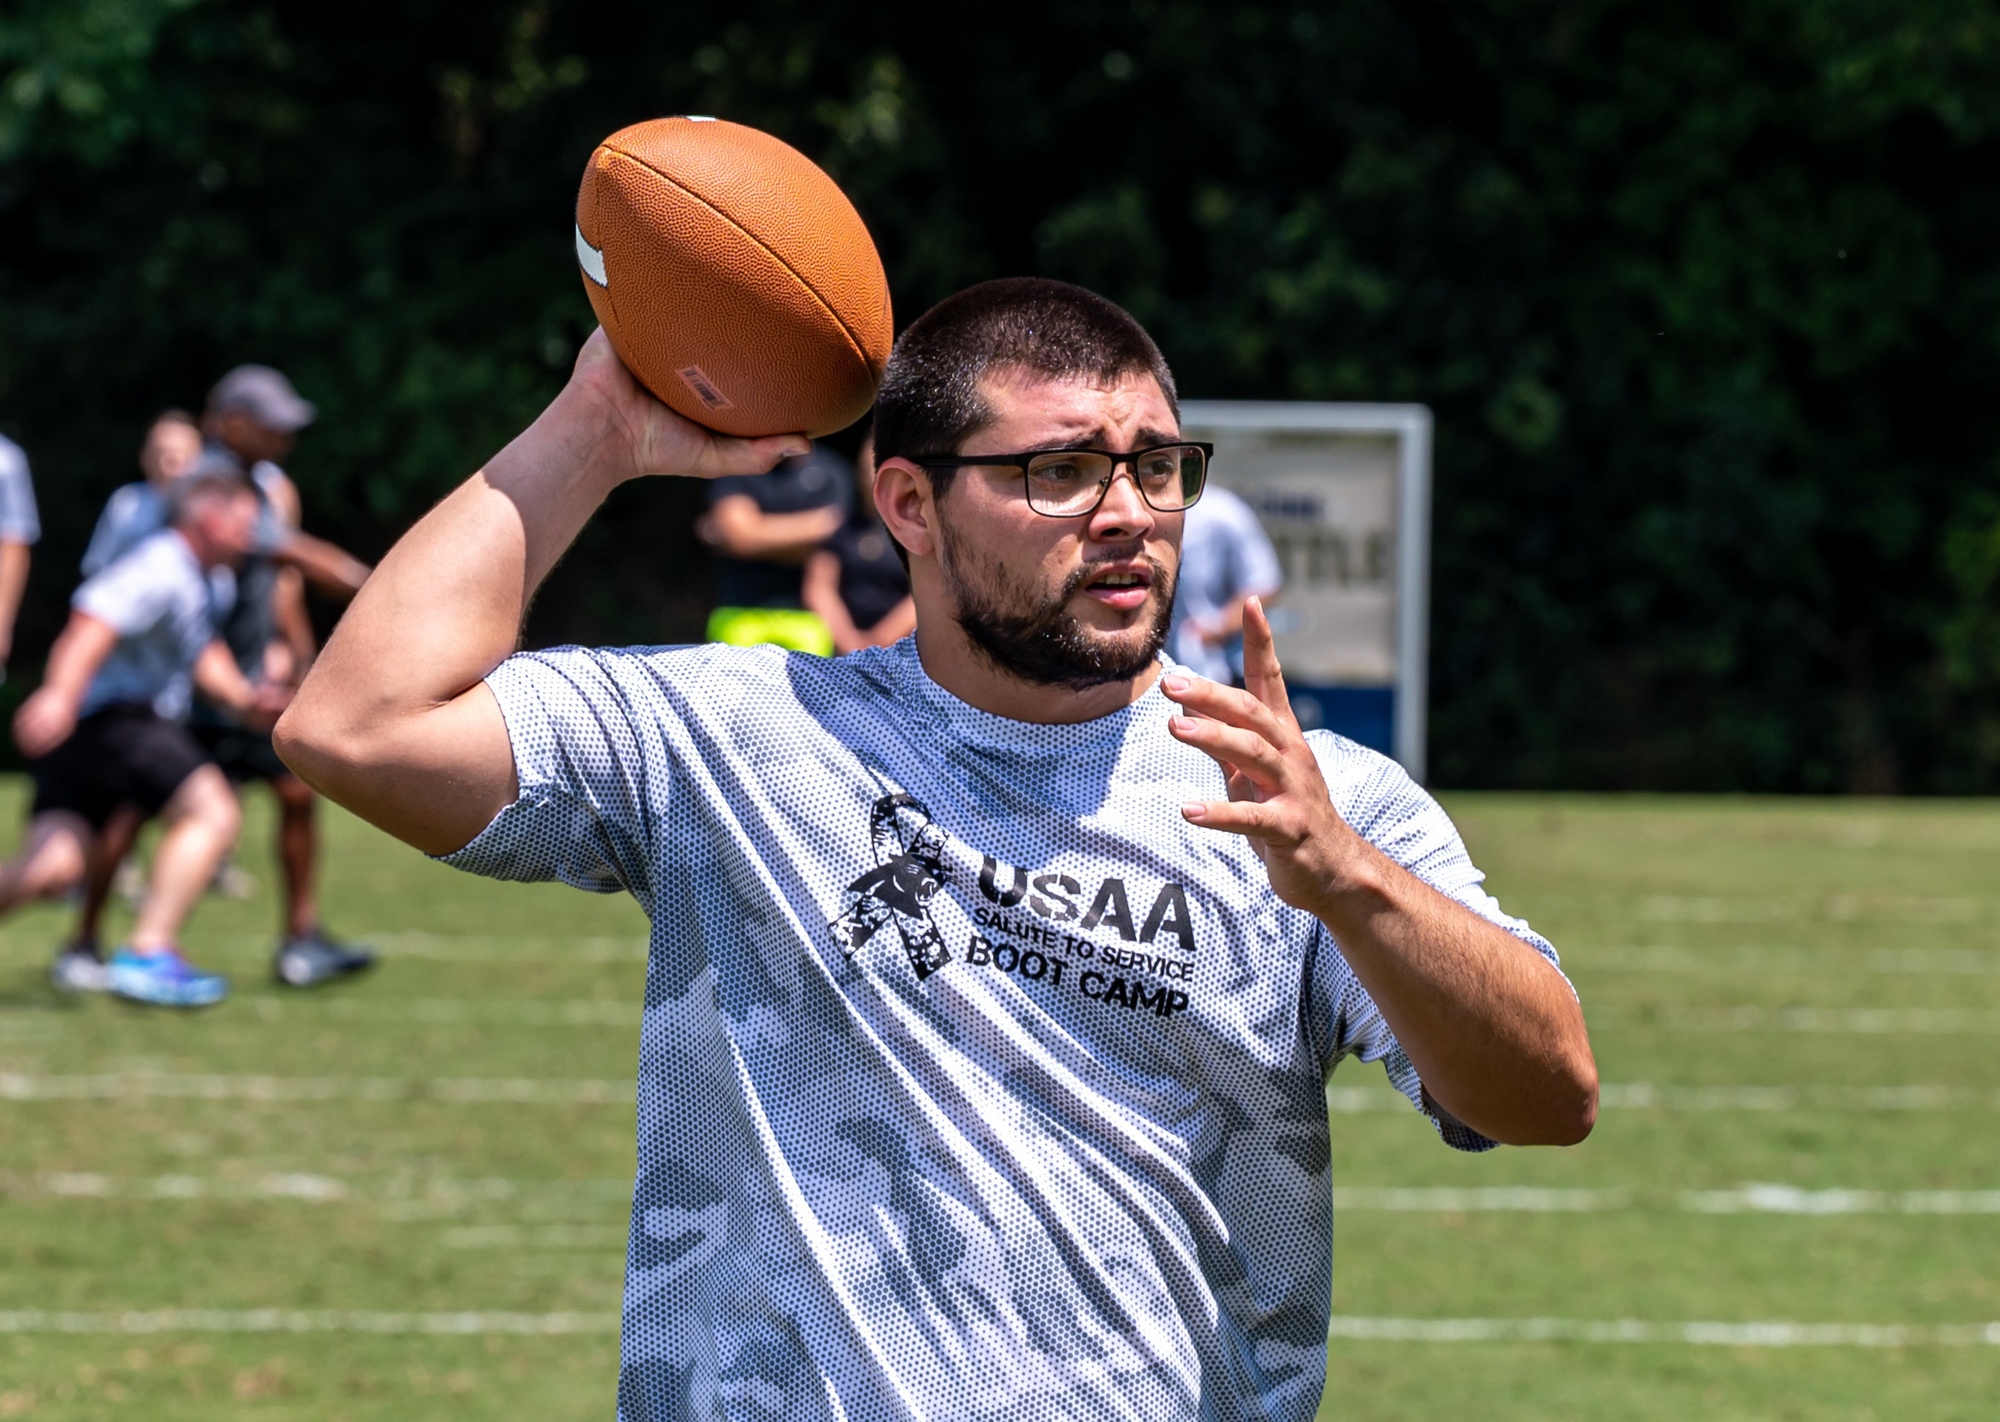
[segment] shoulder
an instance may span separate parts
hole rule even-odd
[[[164,500],[150,484],[140,481],[123,485],[114,490],[107,500],[105,508],[105,517],[117,520],[133,519],[163,508]]]
[[[144,538],[81,584],[73,601],[87,610],[109,607],[164,607],[171,604],[175,595],[189,588],[205,598],[206,584],[195,561],[175,534],[164,530]]]
[[[1230,489],[1211,484],[1204,488],[1199,499],[1189,511],[1189,519],[1213,525],[1238,526],[1245,522],[1256,522],[1258,516],[1246,501]]]
[[[1455,837],[1456,832],[1442,807],[1392,758],[1328,730],[1307,731],[1306,739],[1320,765],[1331,798],[1344,820],[1371,842],[1386,850],[1394,842],[1439,835]]]
[[[1221,490],[1223,497],[1215,512],[1216,522],[1232,536],[1240,540],[1263,540],[1267,537],[1261,519],[1249,503],[1230,491]],[[1205,497],[1196,507],[1207,501]]]
[[[1207,510],[1208,516],[1216,518],[1231,517],[1255,517],[1247,501],[1228,487],[1210,485],[1204,488],[1195,508]]]
[[[200,566],[181,537],[171,529],[161,529],[142,538],[114,567],[130,565],[134,570],[144,570],[148,575],[178,582],[194,581],[205,586],[206,580],[201,574]]]
[[[840,658],[825,658],[769,646],[743,647],[711,643],[679,646],[599,647],[567,646],[515,654],[486,678],[503,700],[521,691],[561,691],[596,706],[616,702],[630,711],[696,722],[724,723],[741,714],[810,716],[814,706],[851,697],[889,694],[892,649],[878,649]]]
[[[28,464],[25,454],[19,446],[5,436],[0,434],[0,476],[13,477],[28,473]]]

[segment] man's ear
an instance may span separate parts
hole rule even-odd
[[[874,493],[878,512],[886,527],[910,555],[925,557],[934,556],[936,550],[935,507],[932,484],[928,473],[907,459],[893,457],[878,464],[874,478]]]

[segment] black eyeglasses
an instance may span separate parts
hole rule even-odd
[[[1080,517],[1094,512],[1106,496],[1120,465],[1130,464],[1134,484],[1146,504],[1158,512],[1180,512],[1192,506],[1200,497],[1213,444],[1200,442],[1178,442],[1122,453],[1085,448],[1044,450],[1010,454],[918,458],[911,461],[926,468],[1009,467],[1021,469],[1027,502],[1034,511],[1052,517]]]

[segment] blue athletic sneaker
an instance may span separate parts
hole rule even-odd
[[[213,1005],[228,996],[228,981],[224,976],[196,969],[175,948],[142,957],[129,948],[120,948],[111,961],[106,974],[108,988],[113,994],[134,1001],[158,1006],[191,1008]]]

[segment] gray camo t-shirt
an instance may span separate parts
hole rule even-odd
[[[1166,732],[1172,708],[1156,687],[1125,711],[1078,726],[1025,725],[978,712],[930,681],[910,641],[832,661],[765,648],[562,650],[513,656],[487,679],[509,724],[521,796],[450,862],[475,873],[635,894],[653,923],[638,1080],[638,1165],[627,1268],[619,1413],[624,1422],[701,1418],[840,1419],[1311,1419],[1322,1390],[1332,1280],[1327,1074],[1345,1055],[1384,1063],[1395,1086],[1422,1106],[1417,1076],[1321,924],[1277,900],[1248,842],[1184,823],[1180,803],[1225,795],[1217,768]],[[1337,806],[1352,825],[1410,870],[1550,956],[1549,945],[1497,909],[1445,814],[1390,761],[1336,736],[1313,734]],[[1439,1121],[1448,1141],[1469,1150],[1491,1144],[1454,1122]]]

